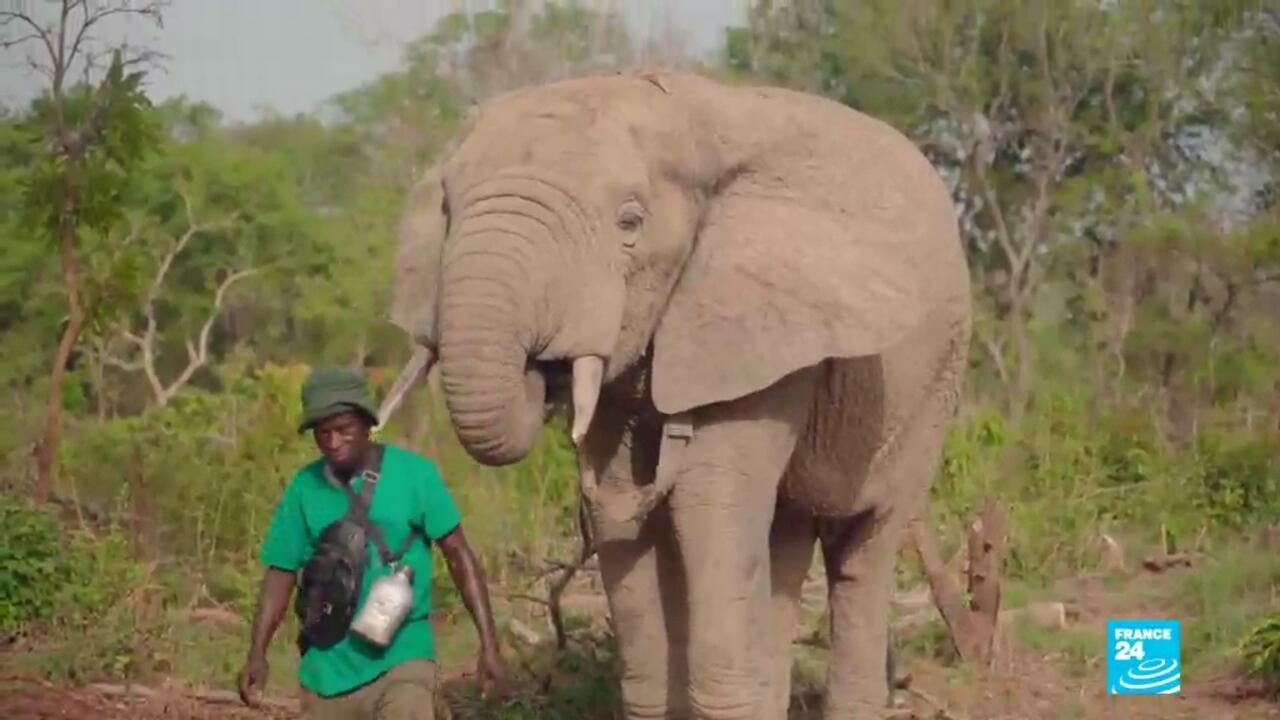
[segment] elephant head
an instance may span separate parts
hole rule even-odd
[[[519,90],[483,103],[437,164],[417,182],[402,221],[391,319],[410,334],[420,349],[383,405],[384,421],[414,379],[424,376],[438,357],[445,398],[459,439],[475,460],[494,465],[514,462],[526,455],[542,425],[548,384],[571,372],[574,442],[587,431],[602,386],[641,362],[651,362],[651,396],[659,412],[671,414],[749,394],[824,358],[875,354],[910,331],[922,314],[918,247],[906,252],[912,213],[897,212],[907,198],[884,191],[875,172],[823,181],[819,145],[807,145],[784,95],[769,97],[688,74],[595,76]],[[893,131],[867,120],[862,137],[867,160],[887,162],[884,174],[926,183],[939,181],[928,163],[881,140]],[[860,195],[870,212],[853,216],[830,198]],[[816,194],[789,182],[807,172],[828,188]]]

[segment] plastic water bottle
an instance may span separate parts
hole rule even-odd
[[[380,577],[374,582],[364,603],[351,627],[352,632],[375,646],[384,647],[389,645],[412,607],[413,595],[412,585],[413,575],[412,568],[406,564],[400,566],[391,574]]]

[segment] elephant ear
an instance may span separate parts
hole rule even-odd
[[[417,343],[433,347],[438,337],[436,329],[442,249],[447,230],[447,218],[444,207],[444,196],[439,164],[429,168],[412,187],[399,224],[390,315],[391,321],[411,336]]]
[[[720,199],[712,208],[657,329],[654,340],[652,389],[655,405],[662,413],[673,414],[700,406],[741,397],[764,388],[792,372],[826,359],[875,355],[897,343],[924,319],[926,301],[920,285],[916,238],[880,218],[846,216],[801,205],[795,200],[737,196]]]

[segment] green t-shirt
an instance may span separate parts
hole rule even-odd
[[[413,568],[414,605],[390,646],[381,650],[350,635],[328,649],[309,648],[300,662],[299,679],[302,686],[322,696],[331,696],[359,688],[403,661],[435,658],[434,639],[429,619],[432,559],[430,545],[419,537],[400,560]],[[402,545],[413,523],[433,541],[453,531],[460,524],[460,514],[433,461],[408,450],[386,444],[378,483],[371,505],[371,518],[380,527],[388,547],[394,552]],[[323,528],[345,515],[350,501],[344,490],[326,477],[322,458],[302,468],[288,484],[275,510],[259,556],[264,564],[290,572],[299,571],[307,562]],[[389,572],[370,540],[366,567],[356,613],[375,579]],[[357,478],[351,489],[359,495],[364,480]]]

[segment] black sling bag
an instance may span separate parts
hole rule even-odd
[[[293,607],[300,622],[298,642],[300,654],[312,647],[323,649],[334,646],[345,637],[355,612],[362,586],[367,556],[367,540],[372,539],[383,562],[389,566],[402,558],[419,532],[414,526],[397,553],[391,553],[379,528],[370,519],[371,502],[379,477],[384,446],[375,443],[369,467],[362,472],[364,483],[358,496],[348,484],[334,479],[349,497],[350,505],[344,516],[326,527],[321,533],[312,555],[302,570],[301,579]]]

